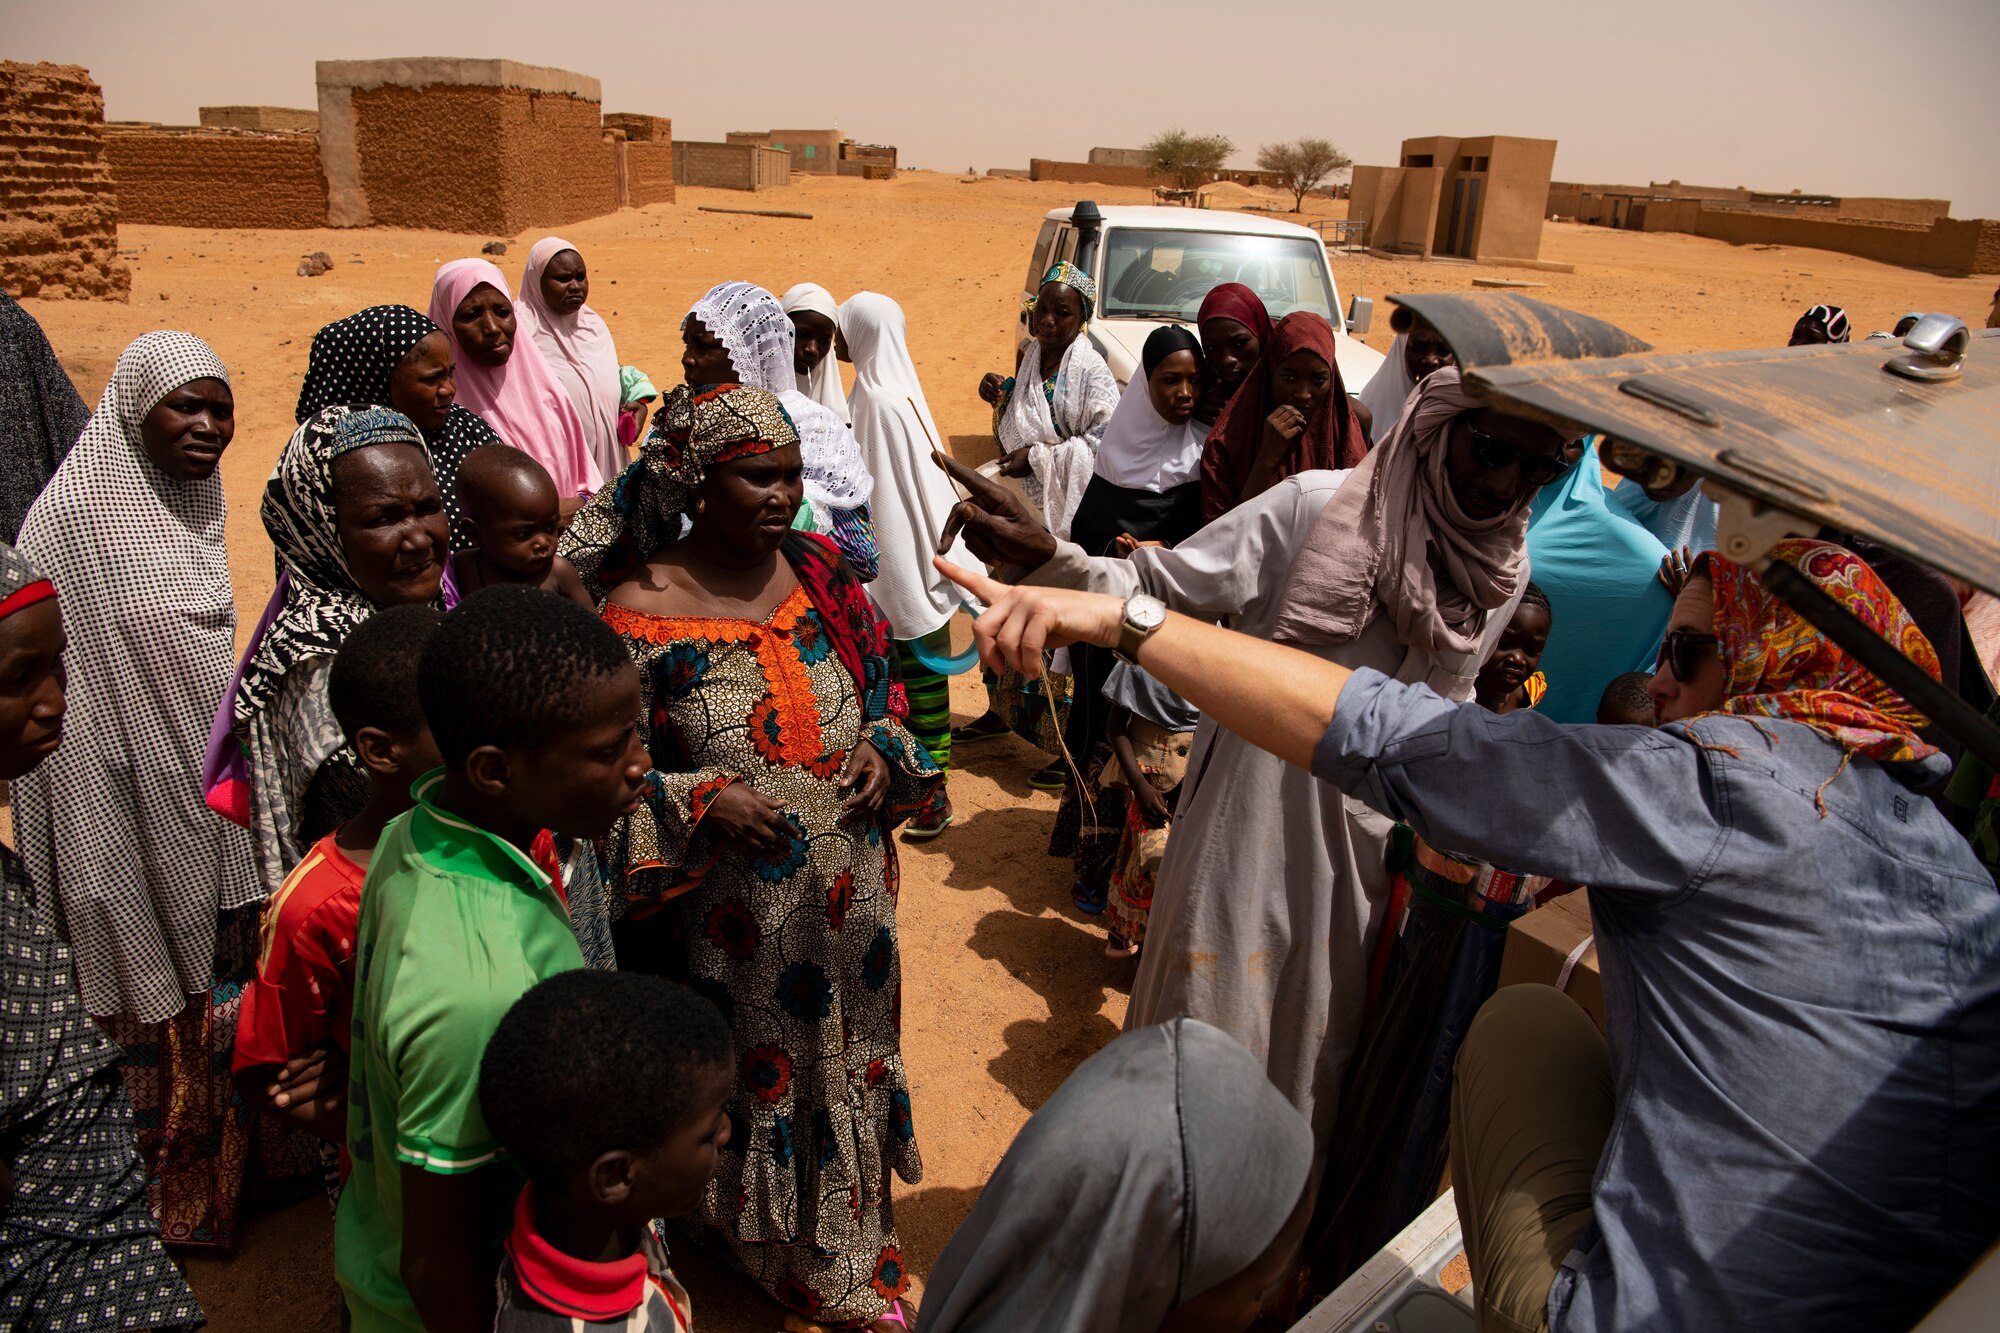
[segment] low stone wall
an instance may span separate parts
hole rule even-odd
[[[111,170],[105,156],[102,94],[83,66],[0,62],[0,287],[15,296],[129,299],[132,273],[117,257],[118,201]]]
[[[2000,272],[2000,239],[1992,235],[2000,223],[1982,219],[1940,219],[1928,226],[1826,220],[1705,206],[1701,208],[1692,227],[1696,234],[1739,244],[1777,244],[1829,250],[1892,264],[1933,270],[1948,276],[1968,276],[1975,273]]]
[[[1149,187],[1159,183],[1144,167],[1137,167],[1040,159],[1030,159],[1029,180]]]
[[[324,227],[327,215],[327,195],[316,134],[296,133],[260,134],[165,129],[113,129],[107,136],[107,151],[124,222],[185,227],[303,229]]]
[[[199,107],[198,123],[203,128],[263,131],[318,132],[319,116],[317,110],[276,107],[249,106]]]

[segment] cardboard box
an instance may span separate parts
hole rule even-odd
[[[1586,889],[1579,889],[1516,919],[1509,928],[1498,980],[1498,986],[1528,983],[1555,985],[1570,954],[1593,935]],[[1602,985],[1595,942],[1586,947],[1571,971],[1565,990],[1590,1016],[1601,1032],[1605,1027]]]

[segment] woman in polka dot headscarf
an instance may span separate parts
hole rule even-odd
[[[174,1243],[232,1245],[253,1129],[229,1110],[235,1091],[209,1054],[232,1044],[242,983],[254,959],[258,905],[264,897],[247,832],[204,809],[199,773],[210,725],[233,668],[235,613],[225,539],[225,496],[219,468],[236,428],[228,372],[207,344],[187,333],[160,330],[138,338],[121,354],[89,425],[24,520],[19,546],[61,592],[69,678],[66,744],[12,786],[17,845],[45,909],[71,947],[81,1003],[128,1053],[127,1074],[164,1234]]]
[[[315,337],[295,414],[299,425],[329,406],[365,403],[393,408],[412,420],[423,434],[451,524],[454,550],[475,545],[461,513],[455,491],[458,467],[473,450],[501,439],[487,421],[455,400],[457,368],[451,338],[425,315],[403,304],[371,307],[323,327]]]

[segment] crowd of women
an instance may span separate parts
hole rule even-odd
[[[1191,328],[1162,327],[1122,390],[1088,336],[1095,285],[1067,262],[1047,273],[1014,371],[982,378],[1000,457],[977,472],[945,455],[894,299],[722,282],[683,315],[682,385],[665,394],[619,358],[577,247],[550,237],[531,249],[518,291],[485,259],[445,263],[427,305],[363,309],[314,336],[290,436],[260,502],[280,577],[239,656],[218,465],[236,429],[227,368],[191,333],[151,332],[128,346],[89,413],[27,314],[0,304],[9,458],[0,623],[59,599],[68,703],[0,691],[34,752],[9,771],[18,857],[5,858],[9,1065],[0,1120],[10,1156],[0,1308],[24,1327],[183,1326],[199,1311],[158,1244],[234,1246],[248,1193],[339,1189],[340,1148],[251,1107],[230,1065],[246,989],[272,942],[270,903],[315,848],[370,806],[370,769],[328,691],[342,644],[385,608],[454,604],[498,583],[586,601],[640,667],[645,795],[603,840],[549,843],[583,958],[678,979],[716,1005],[735,1041],[729,1139],[691,1228],[795,1317],[827,1326],[938,1329],[1242,1327],[1334,1286],[1429,1202],[1448,1154],[1488,1327],[1626,1327],[1674,1306],[1725,1327],[1756,1311],[1856,1328],[1919,1313],[1998,1231],[2000,896],[1950,815],[1991,843],[1990,774],[1929,797],[1952,760],[1923,719],[1732,565],[1710,554],[1715,508],[1688,484],[1650,491],[1599,468],[1597,445],[1479,405],[1435,330],[1403,311],[1382,372],[1350,396],[1326,321],[1220,284]],[[923,1175],[902,1048],[897,846],[947,834],[953,756],[1013,734],[1048,754],[1036,784],[1062,791],[1049,849],[1074,861],[1076,907],[1107,916],[1108,953],[1137,960],[1125,1038],[1086,1063],[1030,1123],[935,1270],[917,1318],[890,1191]],[[1795,545],[1785,557],[1984,710],[1994,699],[1956,587],[1922,567],[1847,539]],[[1587,882],[1606,959],[1610,1048],[1567,999],[1488,1000],[1508,919]],[[949,624],[978,604],[989,710],[951,726]],[[274,1105],[342,1097],[346,1043],[334,1040],[270,1070]],[[78,1316],[112,1281],[122,1325]],[[48,1098],[87,1088],[52,1131]],[[1721,1215],[1754,1196],[1761,1223]]]

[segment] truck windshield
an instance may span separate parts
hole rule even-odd
[[[1319,245],[1310,239],[1233,233],[1113,228],[1108,234],[1103,271],[1107,278],[1100,293],[1099,317],[1194,320],[1204,296],[1219,283],[1238,282],[1250,287],[1263,300],[1274,320],[1299,310],[1315,312],[1339,327],[1334,311],[1333,288]]]

